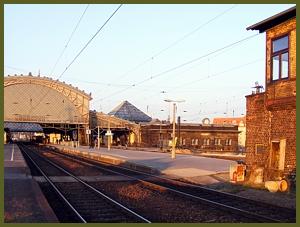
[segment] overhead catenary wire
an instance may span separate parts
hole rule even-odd
[[[204,104],[204,105],[208,104],[206,101],[205,103],[200,103],[201,107],[198,108],[201,110],[196,112],[198,113],[191,114],[185,115],[187,114],[182,115],[182,113],[180,116],[185,119],[188,119],[192,122],[196,120],[199,120],[201,116],[215,115],[218,114],[229,114],[223,110],[217,109],[219,110],[213,110],[207,111],[207,108],[202,106]],[[241,93],[240,90],[237,94],[236,92],[235,95],[230,95],[232,96],[224,98],[226,97],[219,98],[214,101],[217,103],[221,103],[226,104],[230,103],[240,95],[237,95]],[[198,116],[195,118],[193,117]],[[244,112],[239,112],[242,113]],[[211,102],[213,102],[212,100]]]
[[[215,20],[220,17],[227,13],[238,5],[239,4],[236,4],[223,11],[207,21],[202,24],[194,29],[173,42],[157,52],[150,57],[143,61],[139,63],[135,66],[129,70],[122,74],[118,77],[115,79],[117,80],[121,78],[123,79],[126,76],[130,73],[136,70],[148,62],[152,60],[160,55],[173,47],[201,29]]]
[[[117,8],[109,17],[104,23],[97,31],[88,41],[81,49],[73,59],[68,65],[65,69],[59,76],[57,79],[57,80],[61,78],[64,74],[75,61],[82,53],[92,41],[99,33],[105,26],[110,20],[117,12],[122,6],[124,4],[120,4]],[[34,106],[32,107],[30,111],[31,111],[38,106],[47,95],[48,95],[49,91],[45,94],[45,95],[41,97],[39,102]]]
[[[73,59],[68,65],[63,72],[59,75],[58,79],[63,76],[63,75],[75,61],[82,53],[92,41],[99,33],[105,26],[110,20],[117,12],[122,6],[124,4],[120,4],[117,8],[110,16],[105,22],[97,31],[83,47],[77,54]]]
[[[52,68],[50,73],[50,77],[53,76],[53,73],[60,60],[65,52],[76,31],[84,16],[89,6],[89,3],[85,8],[78,21],[72,31],[64,47],[60,53],[60,54]],[[43,99],[47,96],[48,92],[45,93],[45,94],[36,105],[31,107],[30,112],[31,112],[40,104]],[[53,84],[52,82],[51,84]]]
[[[113,83],[108,83],[96,81],[92,81],[84,80],[80,79],[72,78],[73,81],[77,81],[83,83],[91,84],[96,85],[100,85],[112,87],[125,87],[129,86],[129,84]],[[68,76],[67,78],[69,78]]]
[[[242,68],[246,66],[251,65],[258,62],[264,60],[261,58],[242,64],[225,70],[217,73],[211,74],[213,75],[208,75],[199,79],[188,82],[184,84],[182,84],[173,88],[174,89],[176,89],[187,86],[188,85],[196,83],[203,80],[215,77],[223,74],[229,72]]]
[[[70,35],[67,41],[59,55],[56,61],[51,70],[49,75],[52,76],[53,73],[57,65],[67,48],[76,31],[84,16],[89,6],[89,3],[85,8],[83,12],[75,26]],[[30,72],[27,70],[22,69],[14,67],[13,67],[6,65],[5,66],[5,67],[19,71],[26,72]]]
[[[213,78],[229,72],[231,72],[238,69],[254,64],[263,60],[264,59],[260,58],[243,64],[238,65],[222,71],[220,72],[215,73],[211,75],[209,74],[202,77],[198,79],[188,82],[184,84],[182,84],[178,86],[169,88],[170,89],[172,89],[172,92],[168,91],[165,93],[170,93],[177,92],[175,91],[179,89],[177,88],[181,88],[190,85],[192,85],[200,81],[201,81]],[[149,99],[147,98],[152,98],[155,96],[160,95],[158,94],[150,96],[149,95],[146,97],[140,97],[144,100]],[[202,92],[204,90],[199,89],[199,91],[201,91]],[[198,91],[193,91],[196,92]]]
[[[214,54],[223,50],[229,48],[242,42],[246,41],[255,37],[261,34],[262,33],[258,33],[256,34],[255,34],[239,40],[226,45],[213,51],[207,53],[198,57],[178,65],[159,73],[149,77],[143,80],[136,83],[134,83],[127,87],[121,90],[119,90],[104,97],[99,99],[94,100],[94,102],[99,101],[99,100],[102,101],[105,99],[110,97],[124,92],[129,89],[137,86],[146,82],[150,80],[152,80],[166,74],[178,69],[195,62],[199,60]]]
[[[202,28],[209,24],[218,18],[222,16],[237,6],[237,4],[236,4],[231,7],[223,11],[207,21],[202,24],[192,31],[186,34],[182,37],[171,44],[154,55],[153,54],[152,58],[155,58],[160,55],[166,51],[179,43],[185,39],[201,29]]]
[[[128,83],[127,84],[119,83],[114,83],[94,81],[83,80],[81,79],[72,78],[73,81],[76,81],[89,84],[104,86],[111,87],[128,87],[132,85]],[[216,54],[210,57],[208,60],[210,60],[219,56],[231,50],[231,49],[236,47],[237,46],[232,46],[234,47],[231,47],[219,52]],[[179,75],[182,75],[182,73],[192,69],[201,65],[205,63],[204,61],[200,64],[198,64],[193,66],[178,73],[171,77],[173,78]],[[152,90],[153,87],[151,86],[139,86],[141,89],[146,88],[151,88],[152,91],[153,89]],[[151,67],[150,71],[151,71],[150,75],[152,75],[153,67],[151,63]],[[164,86],[164,88],[169,88],[166,86]],[[174,87],[169,87],[170,89]],[[102,92],[104,91],[102,90],[101,90]],[[205,60],[204,58],[203,60]]]
[[[26,72],[27,73],[30,71],[25,69],[20,68],[7,65],[4,65],[4,67],[15,70],[20,72],[24,72],[25,73]]]
[[[73,36],[75,33],[75,32],[79,26],[79,25],[81,22],[89,6],[89,3],[84,10],[78,21],[76,25],[71,33],[70,37],[69,38],[64,46],[64,47],[56,61],[50,73],[50,75],[51,77],[58,63],[62,57],[66,50],[70,42],[73,37]]]
[[[100,85],[110,87],[128,87],[132,85],[128,83],[127,84],[119,83],[112,83],[95,81],[91,81],[73,78],[72,79],[72,80],[84,83],[96,85]],[[194,65],[189,68],[177,73],[173,76],[171,77],[173,78],[179,75],[196,67],[198,67],[206,62],[202,61],[201,64]],[[234,47],[228,48],[210,57],[208,60],[210,60],[219,56],[236,47],[237,46],[232,46]],[[143,85],[145,86],[138,86],[142,89],[145,88],[154,88],[151,86],[147,86]],[[151,71],[150,75],[152,75],[153,68],[151,63],[151,67],[150,71]],[[166,86],[164,86],[164,88],[169,88]],[[170,89],[174,87],[169,87]],[[204,58],[203,60],[205,60]],[[154,89],[150,89],[152,90]],[[103,90],[102,91],[103,93]]]

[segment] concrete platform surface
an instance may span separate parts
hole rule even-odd
[[[190,155],[176,154],[176,158],[172,159],[170,153],[151,152],[143,150],[141,151],[137,150],[121,149],[110,149],[109,152],[107,148],[101,147],[100,150],[81,146],[76,148],[60,145],[50,145],[58,148],[62,150],[64,149],[71,150],[83,153],[86,155],[93,156],[97,155],[102,157],[118,159],[120,161],[139,165],[148,167],[157,170],[163,174],[169,175],[175,178],[187,178],[198,177],[200,182],[197,183],[214,183],[217,181],[208,176],[214,175],[220,173],[229,172],[230,165],[236,163],[235,161],[204,157]]]
[[[4,222],[9,223],[24,223],[47,222],[58,222],[56,217],[49,205],[46,199],[40,189],[37,183],[32,177],[29,169],[17,145],[15,144],[5,144],[4,147]]]

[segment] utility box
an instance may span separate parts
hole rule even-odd
[[[234,165],[230,165],[230,182],[234,183],[239,182],[243,182],[245,179],[245,165],[241,164],[232,164]]]

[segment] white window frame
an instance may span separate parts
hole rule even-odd
[[[219,138],[215,138],[214,143],[214,145],[221,145],[221,139]]]

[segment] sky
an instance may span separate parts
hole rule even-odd
[[[4,76],[18,74],[26,75],[30,72],[35,76],[40,75],[57,79],[92,94],[90,109],[107,113],[123,101],[127,100],[151,117],[166,120],[172,113],[171,104],[163,100],[185,101],[177,104],[177,115],[181,116],[182,121],[198,123],[205,118],[243,116],[246,112],[246,95],[251,94],[256,81],[265,86],[265,33],[248,30],[246,28],[295,5],[289,4],[151,4],[125,4],[104,24],[119,6],[115,4],[89,4],[66,5],[28,4],[24,5],[5,4],[4,9]],[[96,36],[90,40],[103,25],[104,26]],[[80,53],[86,44],[86,48]]]

